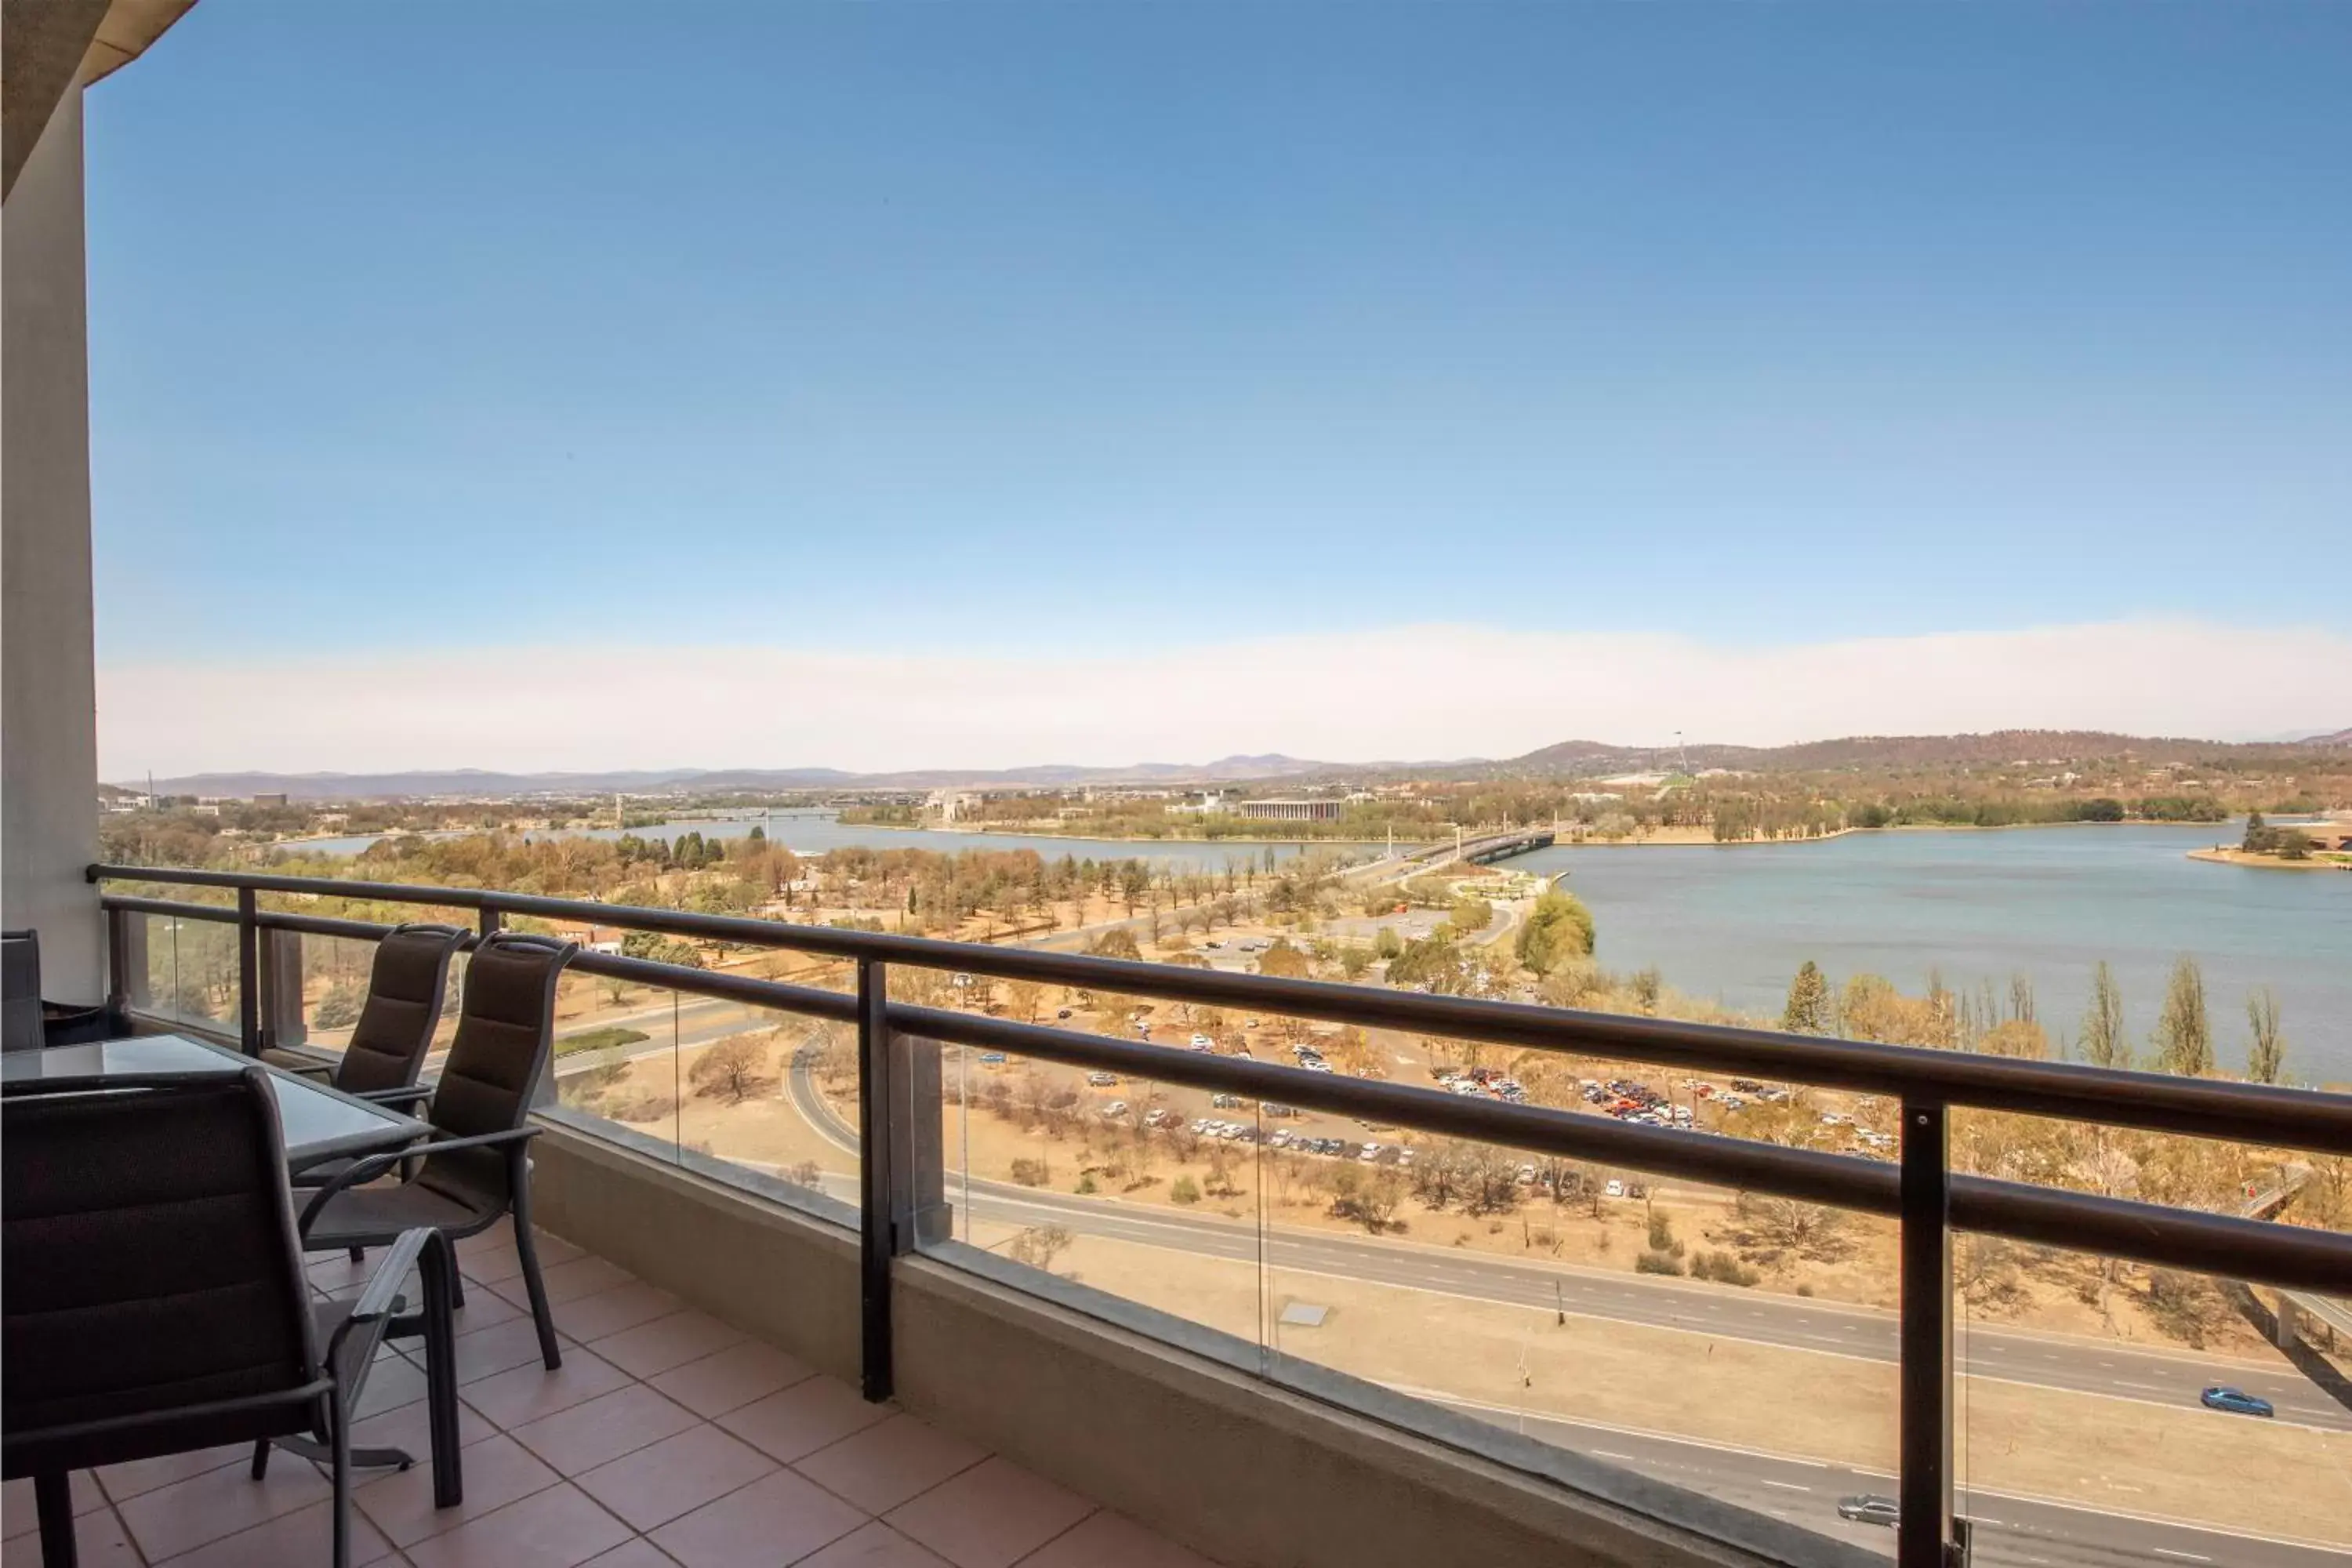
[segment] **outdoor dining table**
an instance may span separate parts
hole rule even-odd
[[[431,1124],[208,1041],[180,1035],[153,1035],[0,1054],[0,1095],[13,1083],[87,1079],[99,1088],[109,1076],[226,1073],[262,1065],[278,1107],[289,1166],[296,1170],[328,1160],[354,1159],[404,1149],[433,1134]],[[396,1337],[422,1336],[425,1340],[436,1505],[447,1508],[462,1501],[452,1308],[455,1258],[446,1242],[437,1237],[419,1259],[424,1299],[419,1311],[394,1319],[392,1332]],[[397,1449],[362,1449],[353,1454],[360,1463],[409,1465],[412,1458]],[[278,1446],[305,1458],[325,1458],[325,1447],[305,1439],[286,1437]]]

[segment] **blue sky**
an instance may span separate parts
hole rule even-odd
[[[100,660],[110,667],[625,645],[1056,659],[1442,623],[1528,634],[1647,633],[1731,648],[2121,622],[2352,631],[2341,567],[2352,511],[2352,8],[2315,5],[1698,6],[1391,5],[302,4],[205,0],[144,60],[92,92],[88,126],[94,458]]]

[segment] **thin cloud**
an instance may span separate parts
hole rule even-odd
[[[373,771],[465,766],[517,771],[692,766],[1002,767],[1052,762],[1102,765],[1272,752],[1336,761],[1510,756],[1570,737],[1655,745],[1673,737],[1761,745],[1858,733],[1944,733],[2028,726],[2242,740],[2346,720],[2323,711],[2352,661],[2352,637],[2324,630],[2133,622],[1758,647],[1715,646],[1680,637],[1514,632],[1455,625],[1230,643],[1079,662],[1009,658],[946,658],[755,647],[548,647],[270,663],[146,663],[100,671],[101,773],[110,779],[218,770]]]

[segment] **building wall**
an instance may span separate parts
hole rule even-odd
[[[82,92],[67,90],[6,198],[0,243],[0,922],[40,931],[45,994],[52,999],[93,1003],[102,996],[101,938],[96,895],[82,870],[98,855],[83,205]]]

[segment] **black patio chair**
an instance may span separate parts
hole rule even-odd
[[[278,1051],[266,1054],[274,1064],[324,1079],[341,1091],[387,1106],[412,1106],[433,1091],[416,1082],[440,1019],[452,958],[472,936],[460,927],[418,923],[397,926],[378,942],[371,970],[368,994],[341,1061],[332,1067]],[[295,1170],[292,1179],[297,1186],[318,1186],[351,1163],[348,1160],[331,1159]]]
[[[430,1226],[453,1242],[488,1229],[509,1213],[545,1367],[559,1368],[561,1355],[531,1234],[528,1141],[541,1130],[526,1121],[551,1057],[557,984],[578,944],[502,931],[481,939],[468,963],[456,1036],[424,1116],[438,1136],[408,1148],[355,1161],[334,1173],[310,1197],[300,1216],[299,1228],[310,1250],[348,1249],[356,1257],[417,1226]],[[369,1186],[398,1168],[404,1172],[398,1184]],[[456,1304],[462,1305],[462,1288],[452,1278]]]
[[[424,1227],[400,1235],[356,1302],[317,1303],[309,1287],[283,1171],[283,1134],[263,1068],[222,1072],[16,1082],[0,1100],[0,1348],[7,1371],[0,1394],[0,1475],[34,1479],[45,1568],[71,1568],[76,1561],[70,1471],[213,1447],[309,1434],[327,1448],[333,1479],[333,1564],[349,1568],[352,1410],[394,1311],[402,1278],[436,1237]]]

